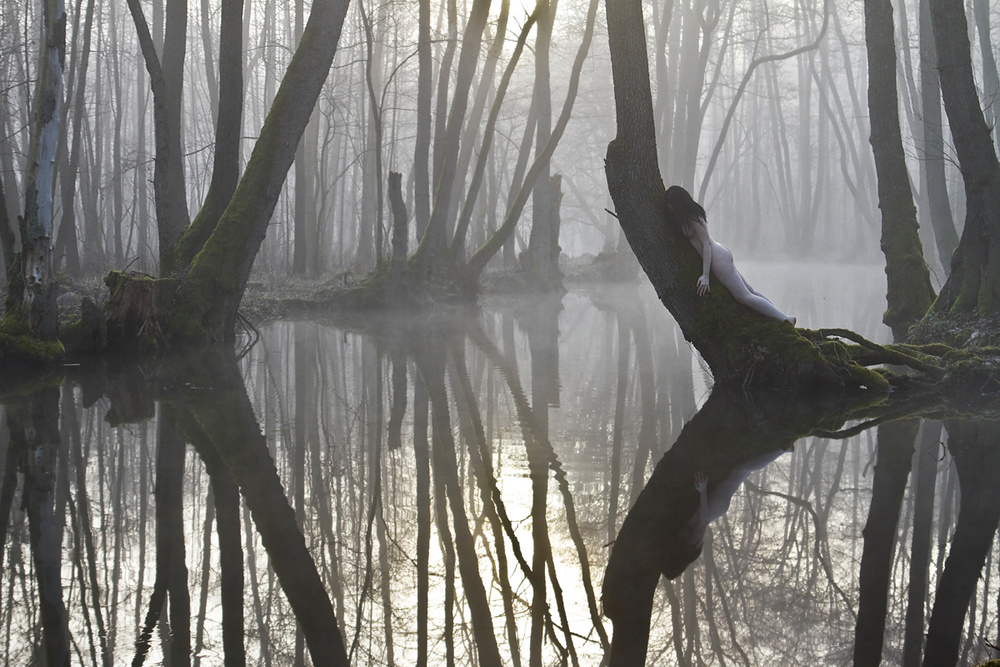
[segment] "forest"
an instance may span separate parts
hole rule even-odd
[[[531,281],[558,281],[556,259],[615,253],[622,240],[602,170],[605,147],[615,134],[612,80],[605,18],[594,7],[566,2],[537,8],[495,3],[478,14],[454,4],[388,3],[337,8],[344,29],[328,72],[305,124],[286,180],[284,175],[253,266],[254,282],[359,280],[390,259],[393,239],[389,173],[401,173],[409,249],[415,250],[434,212],[442,221],[442,243],[465,263],[526,272]],[[179,231],[227,201],[255,146],[304,29],[308,7],[301,2],[130,3],[93,1],[70,4],[65,15],[65,49],[53,159],[51,216],[54,270],[76,280],[126,269],[157,276]],[[650,77],[657,156],[667,183],[681,183],[712,211],[712,225],[740,252],[766,258],[877,259],[880,229],[875,162],[868,143],[867,62],[862,12],[832,3],[791,3],[764,8],[744,3],[695,2],[647,6]],[[963,186],[940,105],[928,9],[901,6],[891,32],[898,48],[899,113],[926,261],[938,286],[945,281],[964,218]],[[31,167],[41,37],[47,2],[7,5],[0,57],[4,75],[3,135],[4,259],[9,267],[16,249]],[[991,100],[997,87],[987,2],[976,6],[973,54],[982,100]],[[161,94],[149,71],[151,67],[163,75]],[[497,248],[473,260],[489,238]],[[992,106],[985,104],[986,122],[992,127]],[[151,43],[144,49],[136,25]]]
[[[1000,657],[996,474],[1000,474],[1000,177],[996,99],[1000,90],[989,0],[741,2],[737,0],[468,0],[200,0],[37,0],[4,3],[0,32],[0,242],[4,304],[0,330],[0,624],[6,664],[586,664],[853,664],[966,665]],[[668,185],[687,189],[748,278],[785,311],[773,318],[747,307],[704,266],[704,248],[686,240]]]

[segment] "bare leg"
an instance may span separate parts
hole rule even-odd
[[[738,302],[766,316],[781,320],[786,320],[795,325],[796,319],[786,315],[776,308],[767,298],[753,290],[735,267],[731,254],[728,250],[723,253],[715,253],[719,256],[713,258],[712,272],[715,276],[730,292]]]
[[[737,270],[737,272],[744,285],[751,294],[755,295],[770,301],[766,296],[762,294],[757,291],[748,283],[743,275]]]

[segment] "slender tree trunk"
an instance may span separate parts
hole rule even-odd
[[[478,569],[475,545],[462,500],[462,490],[459,485],[455,443],[451,428],[451,423],[444,380],[444,350],[436,350],[419,364],[427,387],[431,405],[431,422],[435,469],[439,473],[454,525],[458,572],[461,578],[468,607],[480,665],[500,665],[501,661],[484,585]]]
[[[168,275],[175,271],[186,269],[214,229],[233,196],[240,177],[240,133],[244,95],[243,90],[242,54],[243,48],[242,0],[222,0],[220,35],[218,109],[212,179],[202,207],[175,247],[170,248],[166,255],[161,249],[161,257],[165,257],[161,267],[160,275]]]
[[[184,61],[186,52],[187,0],[169,0],[166,10],[162,57],[159,56],[138,0],[127,0],[130,11],[137,30],[139,42],[150,78],[154,101],[154,119],[156,152],[154,162],[154,196],[156,207],[160,260],[169,264],[169,254],[189,222],[184,172],[181,123]]]
[[[383,158],[384,126],[382,97],[379,93],[381,81],[382,40],[376,37],[373,25],[373,19],[365,10],[363,0],[359,0],[359,8],[365,33],[365,42],[367,54],[365,61],[365,80],[369,104],[369,137],[370,145],[365,156],[366,172],[364,186],[370,216],[362,216],[362,224],[370,227],[371,235],[365,237],[371,240],[370,255],[359,266],[364,269],[381,264],[384,250],[384,213]],[[362,255],[359,250],[359,262]]]
[[[881,246],[886,258],[887,292],[888,307],[882,319],[892,330],[897,342],[904,338],[909,327],[926,313],[934,297],[918,233],[917,217],[905,161],[899,119],[896,80],[896,56],[891,2],[887,0],[864,0],[869,80],[868,96],[871,124],[870,140],[874,154],[877,176],[879,203],[882,215],[882,229]]]
[[[925,621],[925,609],[929,585],[929,568],[931,561],[932,533],[940,438],[942,433],[942,423],[924,421],[915,457],[916,467],[914,489],[913,529],[902,657],[902,667],[919,667],[923,650]]]
[[[878,429],[878,461],[874,470],[872,497],[868,518],[864,530],[864,548],[860,566],[858,611],[855,636],[854,663],[858,667],[882,664],[882,654],[893,562],[900,512],[913,457],[914,443],[919,427],[919,420],[909,420],[882,425]]]
[[[413,442],[416,473],[416,511],[417,527],[416,550],[417,586],[417,650],[416,663],[417,667],[426,667],[428,663],[428,628],[430,575],[429,566],[429,555],[431,524],[430,458],[428,437],[429,425],[428,417],[429,403],[428,391],[422,377],[418,374],[414,379],[413,422]]]
[[[416,234],[417,239],[422,238],[430,218],[430,172],[429,161],[431,126],[432,74],[430,19],[430,0],[418,0],[418,37],[417,54],[418,58],[417,123],[414,153],[414,210]]]
[[[72,136],[69,151],[65,158],[60,176],[62,216],[56,241],[55,252],[57,257],[65,257],[65,270],[73,276],[81,271],[81,263],[75,216],[75,198],[81,148],[81,142],[88,65],[89,65],[95,0],[88,0],[85,14],[82,38],[82,46],[79,50],[79,67],[74,91]]]
[[[922,121],[918,128],[917,138],[920,155],[919,163],[922,187],[928,206],[926,217],[933,230],[939,259],[946,274],[950,273],[952,258],[959,241],[952,213],[945,174],[944,131],[941,120],[941,88],[937,65],[937,57],[930,15],[929,0],[919,0],[920,56],[920,92]]]
[[[504,219],[497,231],[473,254],[466,264],[467,272],[477,279],[492,257],[498,252],[513,233],[533,186],[548,163],[565,130],[571,116],[577,94],[582,67],[588,53],[592,40],[598,4],[596,0],[592,0],[588,8],[587,21],[582,41],[575,58],[567,87],[566,97],[559,117],[543,150],[537,154],[523,181],[508,202]]]
[[[526,20],[516,41],[506,68],[502,76],[484,129],[482,142],[467,193],[467,197],[459,216],[451,246],[451,252],[454,259],[460,262],[465,247],[468,230],[473,216],[474,206],[477,199],[486,168],[491,163],[490,159],[497,121],[516,65],[519,61],[529,32],[535,23],[536,14],[532,13]],[[527,163],[532,131],[536,120],[534,110],[534,101],[529,108],[529,116],[525,124],[525,133],[512,180],[512,191],[518,191]]]
[[[307,249],[310,242],[307,232],[308,223],[307,218],[307,199],[315,194],[309,191],[309,169],[312,162],[311,147],[306,145],[304,136],[299,141],[294,163],[294,208],[293,217],[294,239],[292,270],[292,274],[298,276],[304,276],[307,269]],[[303,0],[296,0],[294,7],[294,30],[293,41],[297,45],[302,35],[304,20],[304,5]]]
[[[121,70],[121,50],[117,30],[118,21],[116,16],[109,20],[109,36],[112,47],[109,59],[109,65],[114,101],[113,134],[111,138],[113,144],[111,148],[112,160],[115,165],[122,165],[122,126],[124,115]],[[122,227],[124,221],[123,178],[117,173],[112,180],[112,237],[114,248],[114,260],[117,266],[122,266],[127,249],[123,247]],[[111,2],[113,12],[115,3]]]
[[[532,225],[529,236],[528,250],[523,259],[527,260],[527,272],[536,274],[543,283],[558,279],[558,266],[553,267],[553,249],[558,259],[558,244],[552,249],[552,228],[556,213],[552,189],[549,160],[546,159],[540,167],[537,180],[532,189]],[[552,109],[550,75],[550,56],[553,28],[558,0],[542,0],[539,5],[536,40],[534,53],[535,61],[534,105],[537,113],[535,146],[536,158],[543,152],[552,132]]]
[[[53,387],[39,391],[27,398],[13,410],[7,405],[11,440],[8,446],[20,449],[23,463],[24,487],[22,500],[29,523],[29,536],[38,596],[38,619],[40,623],[42,648],[46,664],[55,667],[70,666],[71,639],[68,626],[68,615],[63,596],[61,576],[62,563],[61,546],[57,540],[57,521],[55,515],[55,483],[56,453],[59,448],[59,389]]]
[[[397,172],[390,172],[388,181],[389,189],[389,198],[391,206],[393,222],[392,235],[392,254],[391,271],[393,275],[391,289],[394,293],[405,288],[408,250],[408,217],[402,191],[402,175]]]
[[[447,119],[445,134],[435,150],[435,160],[440,166],[436,182],[434,201],[428,226],[414,254],[413,263],[425,273],[433,270],[436,259],[446,246],[447,223],[449,219],[452,196],[457,183],[457,166],[461,133],[466,117],[472,81],[479,57],[483,34],[489,14],[489,0],[473,0],[463,39],[456,76],[455,90]]]

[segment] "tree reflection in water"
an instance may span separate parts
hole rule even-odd
[[[698,411],[690,355],[656,305],[619,293],[567,296],[562,303],[501,303],[482,312],[366,323],[366,334],[313,323],[274,323],[244,360],[217,351],[119,368],[67,368],[30,386],[5,375],[0,422],[0,547],[4,573],[0,589],[1,661],[7,664],[291,664],[735,664],[963,663],[984,659],[997,639],[998,424],[945,424],[949,444],[940,448],[940,424],[888,426],[840,441],[807,436],[818,428],[837,428],[836,410],[788,397],[710,395]],[[704,508],[694,482],[697,472],[708,476]]]

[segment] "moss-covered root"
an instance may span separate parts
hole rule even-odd
[[[9,308],[0,322],[0,362],[15,363],[26,363],[32,365],[47,365],[58,361],[66,354],[62,343],[57,339],[47,340],[39,339],[31,334],[26,320],[19,308]]]

